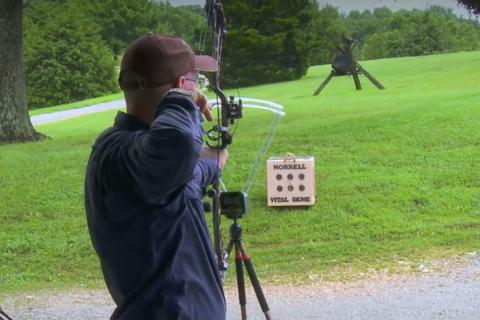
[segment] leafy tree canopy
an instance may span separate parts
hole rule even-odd
[[[309,53],[309,64],[313,65],[330,63],[337,50],[337,46],[342,42],[342,38],[348,33],[347,28],[342,18],[337,9],[331,6],[326,6],[321,9],[314,12],[313,17],[305,32],[305,41],[307,41]]]
[[[99,28],[90,17],[77,8],[75,4],[59,3],[51,2],[33,2],[24,18],[25,32],[25,67],[28,103],[30,108],[59,104],[106,94],[116,90],[116,81],[115,62],[112,54],[108,47],[104,44],[99,34]]]
[[[296,79],[305,74],[308,66],[308,47],[303,38],[304,31],[311,21],[316,3],[312,0],[294,0],[288,1],[276,0],[264,1],[242,0],[224,2],[229,25],[229,30],[224,49],[223,82],[224,86],[242,86]]]
[[[477,0],[458,0],[457,2],[459,3],[472,12],[477,15],[480,15],[480,2]]]
[[[465,50],[476,50],[480,49],[480,29],[477,21],[462,19],[453,14],[452,10],[435,6],[423,11],[415,10],[411,11],[401,10],[396,12],[389,18],[383,21],[384,27],[368,36],[363,49],[364,58],[371,59],[388,57],[413,56],[432,54]]]
[[[155,2],[148,0],[104,0],[100,1],[82,0],[69,0],[79,4],[93,20],[96,24],[100,26],[100,32],[104,40],[113,51],[115,55],[120,55],[129,43],[141,35],[149,31],[153,31],[161,33],[168,33],[171,31],[168,27],[165,17],[165,10],[168,5],[163,2]]]
[[[415,10],[411,11],[403,10],[393,12],[385,7],[369,11],[353,11],[346,15],[340,14],[336,8],[329,6],[318,7],[316,0],[223,0],[228,23],[228,31],[224,46],[222,65],[222,86],[227,87],[244,86],[297,79],[305,74],[309,65],[330,63],[345,35],[359,40],[361,57],[368,59],[480,49],[480,28],[478,22],[457,17],[450,10],[434,7],[424,11]],[[117,90],[115,66],[127,46],[131,41],[147,31],[174,34],[183,37],[197,51],[210,52],[210,39],[206,35],[208,28],[201,6],[173,7],[165,0],[104,0],[100,1],[80,0],[25,0],[25,57],[30,107],[39,107],[91,97]],[[473,12],[478,12],[476,1],[458,0]]]

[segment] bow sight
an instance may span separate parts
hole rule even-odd
[[[238,102],[239,103],[235,103],[235,100],[233,96],[230,96],[230,101],[229,99],[228,107],[225,111],[225,117],[229,119],[230,123],[230,125],[233,125],[235,119],[239,119],[243,117],[243,108],[242,101],[240,98]]]

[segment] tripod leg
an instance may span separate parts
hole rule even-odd
[[[385,89],[383,85],[378,81],[369,73],[358,63],[356,63],[356,67],[374,84],[377,88],[382,90]]]
[[[236,274],[237,278],[237,284],[239,299],[239,301],[241,309],[242,320],[246,320],[247,319],[246,308],[246,298],[245,285],[243,268],[242,261],[242,254],[238,245],[235,245],[236,256],[235,257]]]
[[[226,260],[226,256],[222,249],[223,247],[223,241],[221,227],[221,221],[219,197],[219,192],[214,191],[219,189],[219,180],[213,184],[212,195],[212,212],[213,236],[214,251],[215,253],[219,272],[221,279],[223,285],[225,281],[226,271],[228,266]]]
[[[2,319],[9,320],[14,320],[10,317],[5,313],[3,311],[0,306],[0,320],[4,320]]]
[[[252,263],[250,257],[248,256],[242,243],[238,244],[240,253],[251,282],[255,292],[263,313],[264,313],[267,320],[272,320],[269,312],[269,307],[258,279]]]
[[[353,69],[352,74],[354,81],[356,89],[356,90],[360,90],[362,89],[361,84],[359,79],[358,74],[356,70],[354,70]]]
[[[317,96],[324,88],[332,78],[334,74],[334,71],[331,71],[331,72],[327,77],[316,90],[314,93],[314,96]]]

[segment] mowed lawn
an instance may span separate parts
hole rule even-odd
[[[378,91],[365,77],[361,78],[363,91],[355,91],[352,78],[334,78],[319,96],[311,96],[329,72],[330,66],[312,67],[304,78],[297,81],[240,89],[240,95],[278,101],[285,106],[287,114],[281,121],[268,156],[282,156],[289,152],[299,155],[313,155],[316,163],[316,205],[301,209],[276,209],[266,207],[266,178],[263,164],[250,193],[252,212],[242,220],[245,243],[263,283],[308,281],[326,276],[345,277],[374,268],[385,268],[394,272],[407,269],[415,270],[415,263],[431,258],[443,257],[479,250],[480,241],[480,51],[432,56],[367,61],[362,63],[387,89]],[[93,287],[103,286],[99,265],[89,240],[83,205],[83,179],[90,148],[96,136],[112,123],[115,112],[110,111],[37,127],[51,138],[42,142],[0,146],[0,293],[31,290],[42,288]],[[223,176],[230,191],[241,187],[273,116],[270,112],[247,110],[236,131],[235,141],[229,150],[230,158]],[[228,231],[229,221],[224,219],[224,234]]]

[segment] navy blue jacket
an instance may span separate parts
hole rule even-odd
[[[88,226],[93,245],[99,257],[106,284],[117,307],[111,319],[225,320],[225,300],[204,215],[202,200],[205,187],[220,177],[216,160],[199,157],[203,143],[200,112],[189,96],[180,94],[166,96],[156,108],[156,117],[150,126],[131,115],[119,112],[116,117],[114,126],[101,134],[94,144],[87,168],[85,184],[85,202]]]

